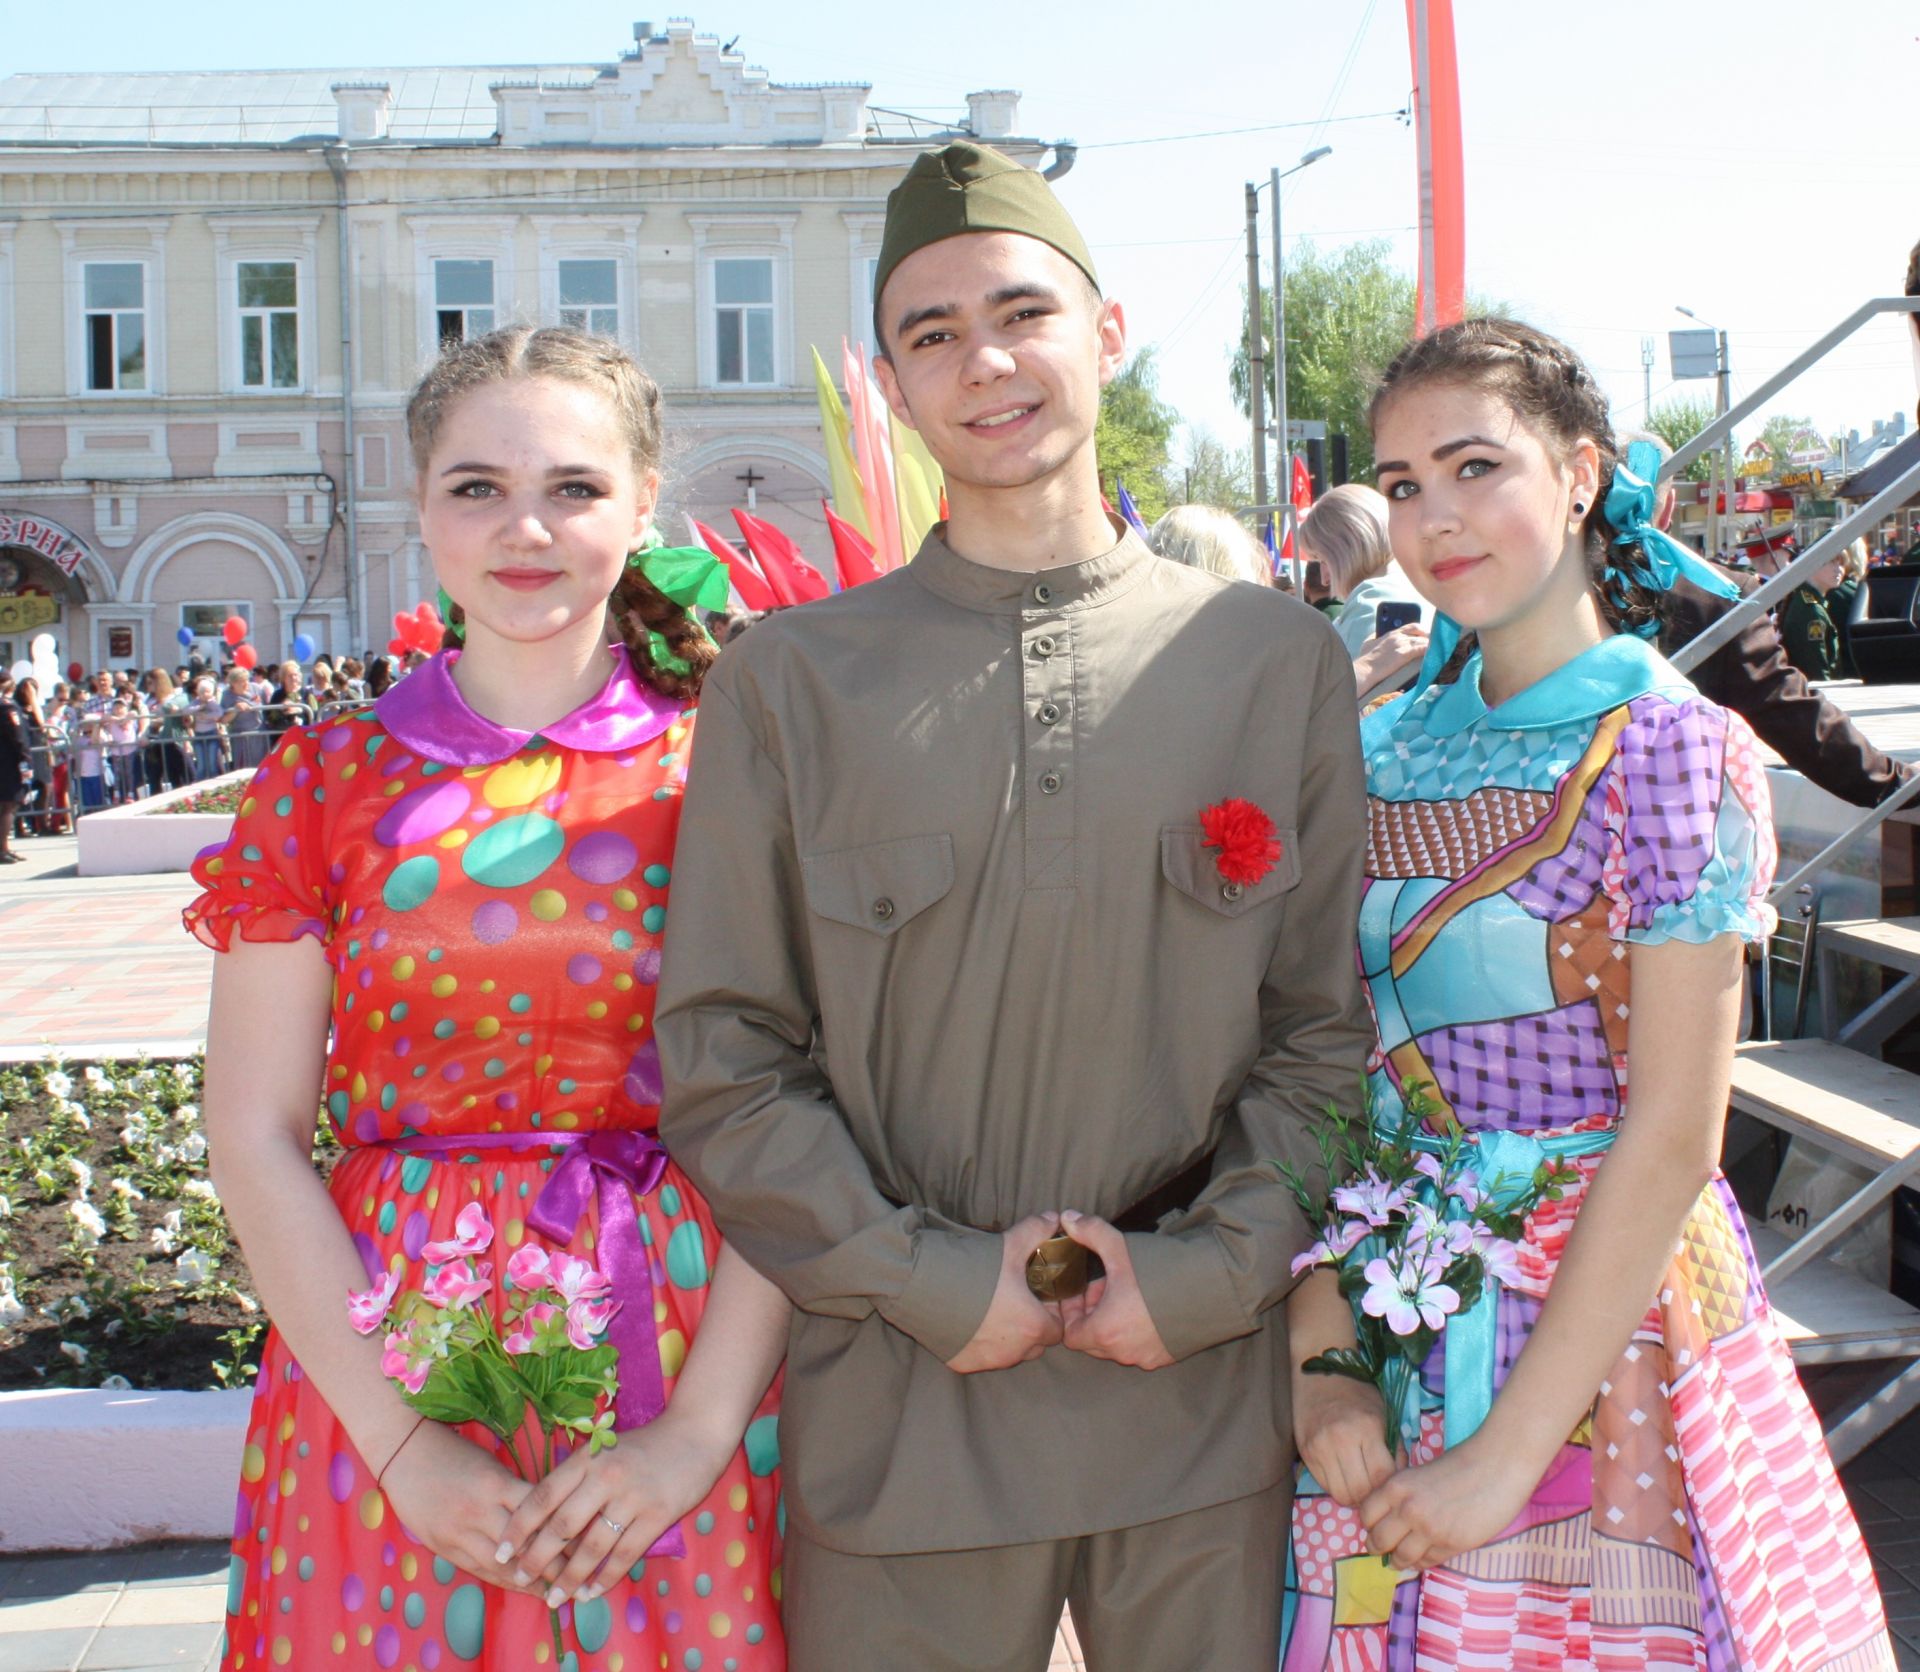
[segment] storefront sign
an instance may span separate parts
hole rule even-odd
[[[72,575],[89,552],[85,542],[65,527],[42,516],[0,509],[0,547],[17,546],[34,551],[54,564],[63,574]]]
[[[18,633],[56,624],[60,618],[61,608],[56,600],[45,595],[25,594],[13,596],[0,596],[0,633]]]
[[[110,659],[121,660],[130,660],[134,653],[134,629],[130,626],[108,627],[108,655]]]
[[[1817,468],[1785,472],[1778,478],[1778,485],[1785,488],[1806,487],[1820,487],[1824,481],[1823,472]]]

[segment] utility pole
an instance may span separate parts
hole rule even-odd
[[[1294,514],[1292,506],[1292,457],[1286,379],[1285,304],[1284,291],[1285,258],[1282,237],[1281,170],[1272,168],[1269,185],[1273,256],[1275,331],[1275,399],[1278,441],[1275,492],[1286,508],[1281,512],[1280,543],[1292,529]],[[1299,547],[1296,543],[1295,569],[1300,569]],[[1303,581],[1296,571],[1295,586],[1298,591]]]
[[[1266,362],[1263,343],[1262,295],[1259,268],[1258,188],[1252,181],[1245,184],[1246,246],[1248,310],[1248,352],[1254,503],[1263,507],[1270,504],[1266,463]]]
[[[1723,416],[1730,408],[1730,351],[1727,331],[1721,329],[1718,333],[1718,373],[1717,416]],[[1733,546],[1734,502],[1737,482],[1733,434],[1730,429],[1725,439],[1724,472],[1726,491],[1728,546]]]
[[[1643,404],[1642,427],[1646,427],[1651,413],[1651,379],[1652,369],[1655,363],[1655,346],[1653,337],[1643,337],[1641,341],[1641,357],[1643,369]]]

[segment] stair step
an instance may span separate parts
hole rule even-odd
[[[1733,1108],[1831,1149],[1862,1157],[1880,1168],[1905,1160],[1920,1150],[1920,1077],[1825,1039],[1755,1042],[1736,1049],[1732,1080]]]
[[[1842,953],[1910,974],[1920,973],[1920,916],[1894,919],[1845,920],[1821,924],[1819,931],[1820,950]]]
[[[1768,1286],[1768,1295],[1784,1339],[1797,1362],[1844,1360],[1920,1356],[1920,1310],[1822,1256]],[[1762,1267],[1790,1247],[1790,1240],[1777,1231],[1749,1220],[1746,1228]]]

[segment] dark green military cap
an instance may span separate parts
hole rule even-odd
[[[990,147],[963,141],[918,156],[904,180],[890,194],[874,286],[876,302],[893,270],[910,254],[936,242],[968,233],[1009,232],[1030,236],[1052,247],[1077,265],[1099,290],[1093,259],[1081,234],[1042,176]]]

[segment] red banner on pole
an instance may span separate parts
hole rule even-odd
[[[1413,76],[1418,165],[1420,265],[1416,315],[1416,335],[1459,321],[1465,312],[1465,228],[1463,147],[1452,0],[1406,0]]]

